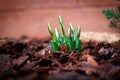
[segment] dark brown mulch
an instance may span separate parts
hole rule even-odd
[[[82,50],[81,53],[74,53],[74,51],[65,51],[52,52],[50,46],[50,39],[39,40],[35,39],[22,38],[18,40],[7,38],[0,38],[0,80],[120,80],[120,41],[113,43],[110,44],[105,42],[97,42],[93,41],[87,42],[83,42],[82,46]]]

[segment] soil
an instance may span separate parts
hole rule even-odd
[[[120,80],[120,41],[116,42],[110,44],[106,42],[101,42],[95,41],[83,42],[82,40],[82,49],[81,53],[74,53],[74,51],[69,51],[65,50],[64,52],[62,49],[62,45],[60,51],[56,52],[52,52],[50,45],[50,38],[42,40],[35,39],[31,39],[24,37],[21,38],[17,40],[16,39],[4,38],[0,38],[0,80]]]

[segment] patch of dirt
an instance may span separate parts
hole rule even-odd
[[[0,38],[0,80],[119,80],[120,78],[120,49],[119,44],[120,46],[120,41],[113,43],[110,44],[105,42],[90,41],[88,42],[82,42],[82,49],[81,53],[74,53],[74,51],[65,51],[52,52],[51,48],[50,47],[50,39],[39,40],[35,39],[21,38],[18,40],[7,38]]]

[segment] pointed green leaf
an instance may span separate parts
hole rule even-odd
[[[52,49],[54,52],[59,50],[57,43],[52,41],[51,44]]]
[[[72,49],[70,40],[67,40],[66,43],[67,49],[70,50]]]
[[[73,35],[74,30],[72,25],[73,24],[69,23],[70,27],[70,31],[72,32]]]
[[[52,27],[50,23],[48,23],[48,29],[51,36],[53,36],[53,34]]]
[[[79,25],[77,29],[77,33],[78,39],[80,36],[80,34],[81,30]]]
[[[75,31],[73,32],[74,40],[76,40],[77,36],[77,32]]]
[[[58,17],[58,18],[60,26],[60,27],[62,31],[63,36],[67,36],[65,34],[64,28],[64,24],[61,16]]]
[[[75,48],[77,49],[76,52],[81,52],[81,40],[77,39],[76,38],[76,43]]]
[[[56,27],[55,30],[56,38],[60,39],[60,34],[58,30],[57,29]]]
[[[55,36],[57,44],[60,45],[61,44],[60,42],[61,38],[60,40],[61,36],[58,30],[57,29],[56,27],[55,29]]]
[[[71,36],[70,26],[68,29],[68,37],[72,37]]]
[[[73,42],[72,40],[72,50],[74,50],[76,45],[75,39]]]

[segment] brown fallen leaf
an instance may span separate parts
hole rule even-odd
[[[92,74],[92,72],[97,72],[98,68],[97,70],[98,65],[96,61],[95,61],[93,57],[88,54],[84,54],[81,59],[81,62],[77,65],[80,67],[87,73],[85,74]]]
[[[85,65],[83,64],[90,66],[92,66],[97,67],[98,65],[98,64],[93,58],[93,57],[87,54],[85,55],[83,55],[82,59],[86,60],[87,61],[82,61],[83,66]],[[86,65],[86,67],[87,67],[87,66]]]

